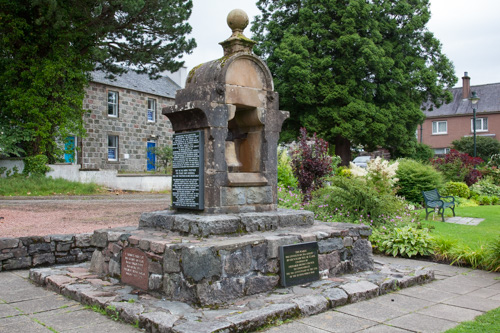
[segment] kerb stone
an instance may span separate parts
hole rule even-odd
[[[164,312],[152,312],[148,313],[140,314],[139,319],[142,327],[146,328],[146,331],[151,332],[164,333],[168,333],[172,332],[172,328],[174,324],[180,317]]]
[[[308,316],[316,314],[323,312],[327,310],[329,305],[329,301],[325,297],[321,295],[308,295],[304,296],[294,299],[293,302],[297,305],[299,309],[302,314]]]
[[[267,307],[261,309],[248,311],[247,312],[227,317],[227,320],[232,323],[236,326],[237,331],[248,331],[260,327],[267,323],[268,319],[284,319],[289,318],[299,313],[298,306],[295,304],[288,304],[273,304]]]
[[[349,302],[354,303],[363,300],[373,298],[379,294],[379,287],[371,282],[365,281],[360,281],[362,282],[350,283],[340,286],[348,295],[349,299]]]
[[[326,297],[329,301],[330,303],[330,307],[333,308],[347,304],[348,300],[348,294],[343,290],[339,288],[329,288],[322,292],[322,295]]]

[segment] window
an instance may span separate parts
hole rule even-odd
[[[447,134],[447,121],[435,121],[433,122],[432,123],[432,133],[433,135],[438,134]]]
[[[118,161],[118,136],[112,135],[108,135],[108,161]]]
[[[148,102],[147,117],[147,121],[150,122],[155,122],[156,116],[156,100],[154,99],[148,98]]]
[[[488,118],[476,118],[476,132],[483,132],[488,131]],[[473,117],[471,120],[471,132],[475,131],[474,130]]]
[[[450,148],[435,148],[434,151],[435,154],[438,155],[444,155],[449,153],[450,152]]]
[[[108,116],[111,117],[118,117],[118,92],[112,91],[108,91]]]

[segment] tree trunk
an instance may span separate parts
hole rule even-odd
[[[343,137],[339,136],[338,135],[335,139],[335,154],[341,157],[341,166],[348,166],[350,161],[352,157],[351,152],[351,145],[349,140]]]

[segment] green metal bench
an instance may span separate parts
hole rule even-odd
[[[438,214],[442,215],[442,220],[444,223],[444,209],[449,208],[453,211],[453,216],[455,216],[455,210],[454,212],[455,204],[455,200],[453,196],[442,196],[438,193],[437,188],[429,191],[421,191],[424,198],[425,203],[426,215],[426,221],[429,214],[437,209],[438,209]],[[451,201],[446,201],[442,199],[451,199]]]

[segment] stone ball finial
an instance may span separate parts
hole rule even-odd
[[[227,23],[230,28],[234,31],[242,31],[247,27],[249,23],[249,19],[248,16],[245,11],[244,11],[240,9],[234,9],[228,14],[227,19]]]

